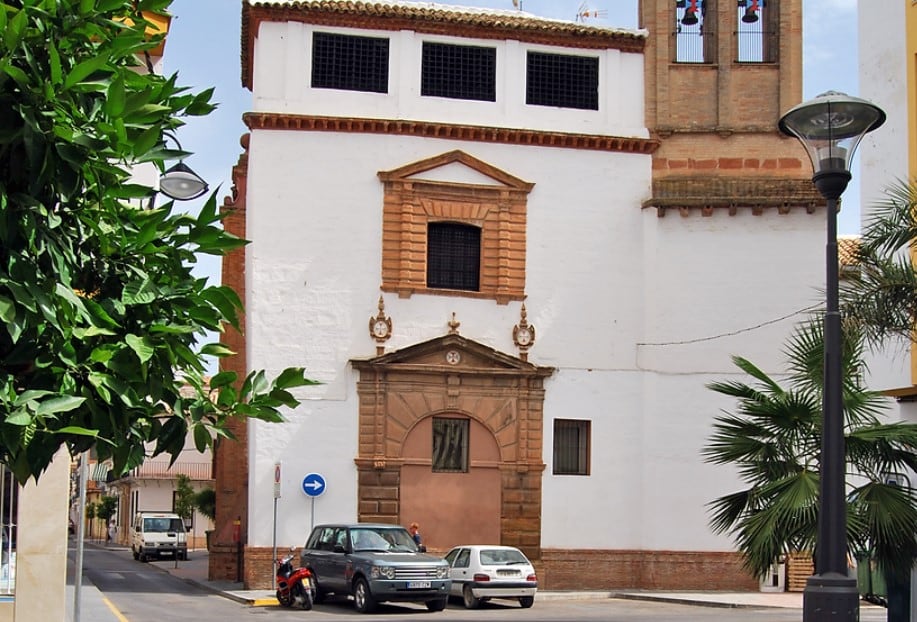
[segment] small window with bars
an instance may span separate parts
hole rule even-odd
[[[590,440],[591,422],[587,420],[578,420],[556,419],[554,423],[553,450],[553,474],[560,475],[590,475]]]
[[[317,32],[313,34],[312,88],[321,88],[384,93],[388,93],[389,55],[389,39],[368,37]]]
[[[777,14],[776,9],[777,0],[738,0],[737,27],[736,31],[737,43],[737,61],[747,63],[773,63],[777,61],[777,26],[774,18]]]
[[[496,101],[496,49],[488,47],[454,45],[428,42],[423,42],[422,51],[421,95],[470,100]]]
[[[598,91],[599,59],[595,57],[554,54],[529,51],[527,57],[526,104],[592,110],[598,110]]]
[[[434,417],[433,426],[432,471],[437,472],[468,472],[469,443],[469,420],[460,418]]]
[[[427,288],[433,288],[472,291],[480,291],[481,228],[472,225],[450,222],[432,222],[428,224],[427,247]]]
[[[715,27],[716,21],[713,15],[713,3],[706,0],[673,0],[675,4],[675,22],[674,27],[675,49],[675,63],[716,63],[716,48]]]

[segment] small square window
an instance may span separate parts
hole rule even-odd
[[[422,54],[421,95],[470,100],[496,101],[496,49],[488,47],[452,45],[428,42],[423,42]]]
[[[554,423],[553,466],[553,473],[560,475],[590,475],[590,434],[591,422],[586,420],[574,420],[556,419]]]
[[[448,222],[431,222],[428,226],[427,249],[427,287],[432,288],[471,291],[480,291],[481,228],[472,225]]]
[[[527,59],[527,73],[526,104],[535,105],[594,110],[598,110],[598,87],[599,59],[595,57],[553,54],[529,51]]]
[[[334,89],[382,93],[388,93],[389,39],[315,32],[313,36],[312,87]]]
[[[469,420],[465,419],[441,417],[434,417],[433,422],[433,437],[432,468],[433,472],[468,472],[469,441]]]

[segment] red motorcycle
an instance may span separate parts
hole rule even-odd
[[[315,585],[312,574],[308,568],[299,568],[294,570],[292,562],[295,553],[291,553],[281,560],[277,560],[276,585],[277,583],[276,597],[281,606],[286,607],[298,606],[305,610],[311,610],[313,606]]]

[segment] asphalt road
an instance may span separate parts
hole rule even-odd
[[[378,612],[369,616],[357,614],[348,601],[324,603],[311,611],[293,610],[276,607],[250,607],[201,588],[195,584],[173,576],[154,565],[134,561],[129,551],[90,549],[84,551],[84,577],[100,590],[106,609],[104,619],[119,622],[218,622],[254,620],[347,622],[351,620],[395,622],[428,620],[441,622],[484,621],[568,622],[576,621],[629,622],[655,621],[708,622],[801,622],[801,610],[768,608],[727,608],[615,599],[583,600],[537,600],[532,609],[522,610],[516,603],[496,601],[487,603],[477,610],[465,610],[459,602],[452,602],[444,612],[430,613],[425,607],[412,605],[380,605]],[[885,622],[885,609],[868,608],[861,611],[861,622]],[[84,616],[81,620],[99,622],[101,618]]]

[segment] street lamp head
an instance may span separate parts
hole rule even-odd
[[[778,124],[780,131],[787,135],[797,137],[806,149],[812,163],[814,172],[813,180],[824,196],[837,199],[845,188],[850,178],[850,164],[857,146],[865,134],[881,126],[886,118],[884,111],[869,101],[834,91],[829,91],[796,106],[783,115]]]
[[[160,192],[173,199],[180,200],[189,200],[197,198],[204,194],[208,189],[208,184],[182,161],[179,162],[164,172],[159,179]]]

